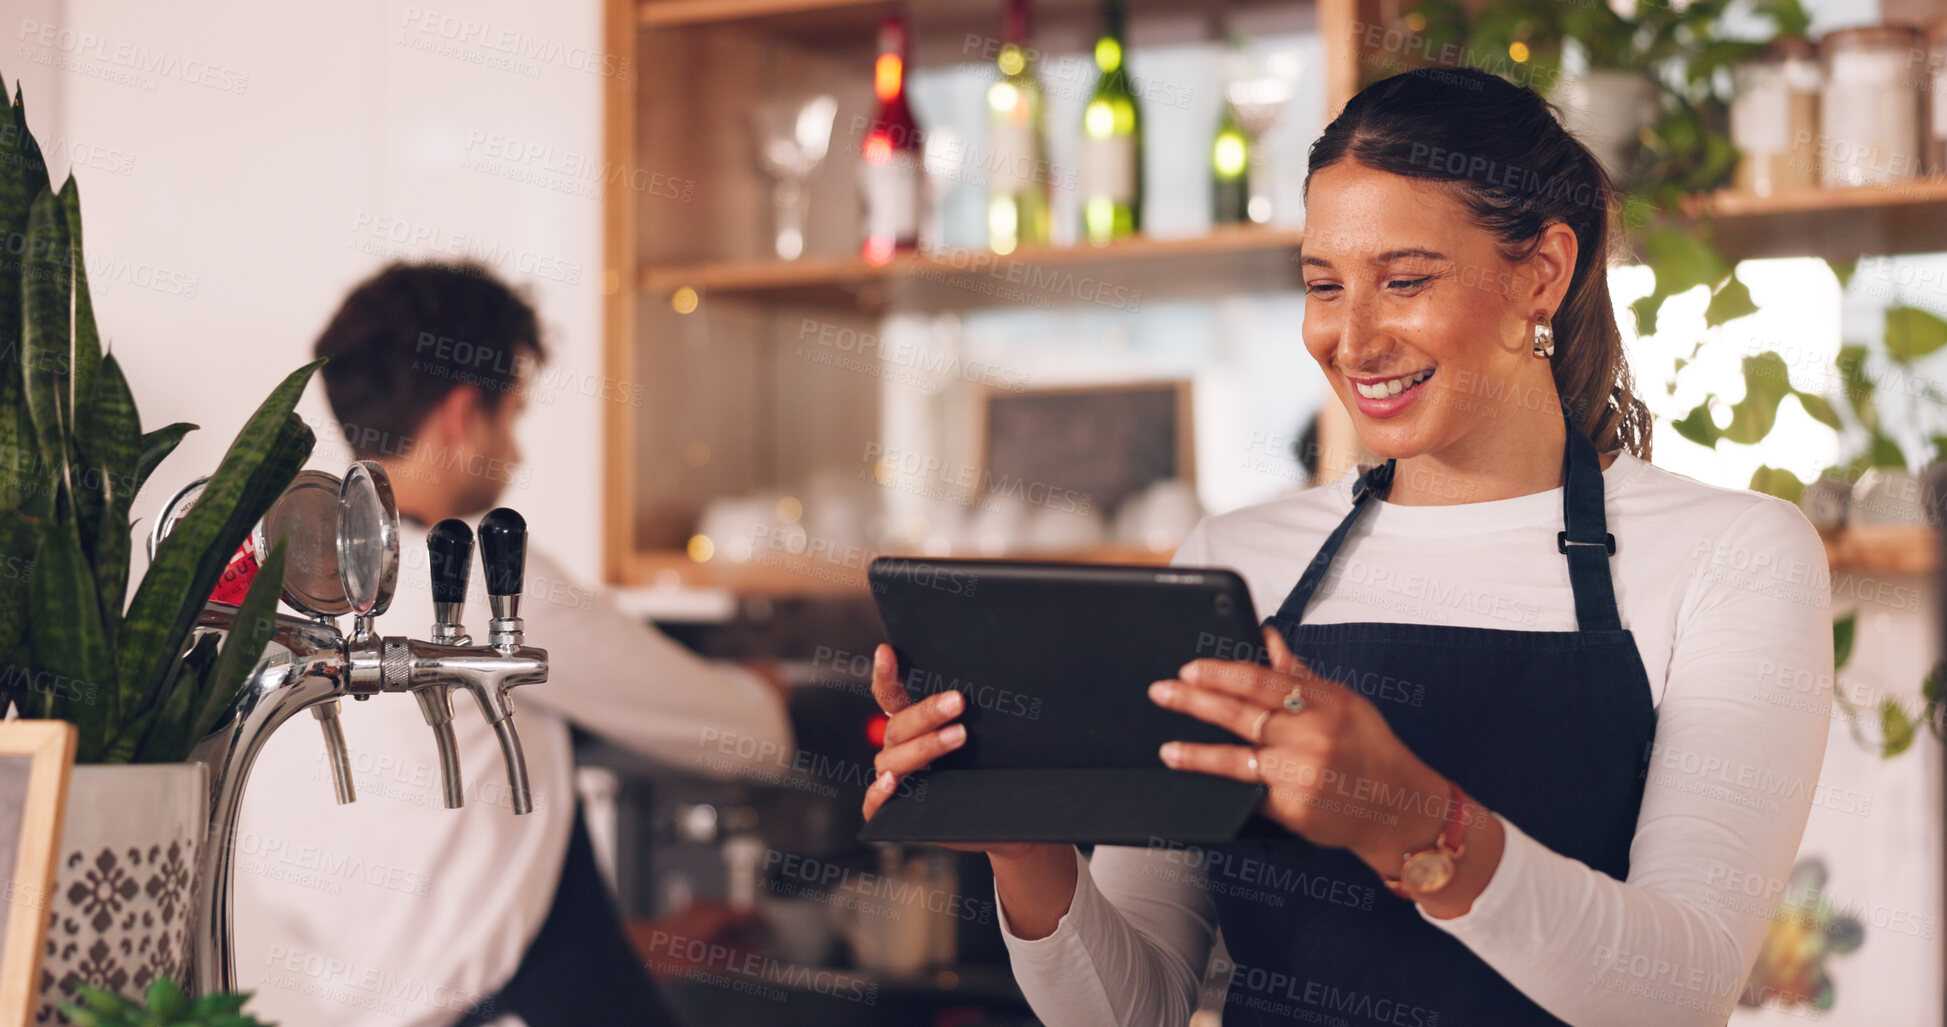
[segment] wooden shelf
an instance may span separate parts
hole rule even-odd
[[[1766,257],[1815,256],[1844,260],[1863,256],[1947,251],[1947,178],[1932,177],[1896,185],[1788,190],[1765,196],[1726,190],[1692,198],[1681,211],[1687,218],[1710,218],[1717,248],[1732,260]]]
[[[1027,246],[1007,256],[972,249],[901,254],[881,266],[857,257],[809,257],[794,261],[731,261],[645,268],[640,275],[640,288],[652,297],[662,298],[685,286],[696,290],[705,298],[741,298],[771,302],[872,310],[891,304],[950,309],[1000,305],[1046,307],[1095,305],[1135,311],[1152,299],[1299,288],[1302,281],[1295,257],[1301,232],[1255,226],[1224,226],[1208,235],[1182,238],[1139,237],[1104,246]]]
[[[894,0],[638,0],[636,22],[642,29],[659,30],[739,25],[802,40],[870,44],[879,21],[889,13],[905,14],[922,45],[927,34],[954,33],[951,44],[957,50],[962,42],[957,32],[999,32],[1002,5],[992,0],[925,0],[921,4]],[[1100,24],[1100,0],[1038,0],[1034,13],[1038,28],[1069,25],[1091,29]],[[1129,4],[1131,19],[1156,14],[1178,14],[1182,8],[1181,0],[1133,0]],[[1232,8],[1290,6],[1305,0],[1227,0]]]
[[[1939,564],[1934,530],[1922,525],[1855,525],[1824,536],[1830,568],[1833,573],[1920,574],[1931,573]]]
[[[743,564],[716,561],[697,563],[681,550],[656,550],[636,552],[625,585],[682,588],[723,588],[742,596],[784,597],[862,595],[867,592],[866,565],[869,561],[833,561],[768,552],[755,562]],[[1172,555],[1134,547],[1106,546],[1077,552],[1009,554],[1009,558],[1055,562],[1165,566]]]
[[[885,0],[641,0],[638,15],[640,24],[645,27],[670,27],[724,23],[782,16],[842,13],[862,8],[891,8],[895,5]]]
[[[1253,226],[1221,226],[1207,236],[1169,238],[1139,237],[1107,246],[1025,247],[1007,257],[975,249],[903,254],[880,266],[855,256],[812,256],[795,261],[737,260],[647,267],[640,274],[641,290],[662,297],[686,285],[704,295],[871,311],[890,305],[953,309],[994,306],[1102,305],[1120,309],[1138,308],[1143,300],[1302,287],[1294,257],[1302,232]],[[1727,190],[1693,198],[1681,212],[1686,220],[1710,218],[1719,248],[1730,259],[1806,255],[1845,259],[1877,254],[1947,252],[1947,179],[1932,178],[1895,186],[1796,190],[1761,197]]]
[[[830,561],[771,552],[753,563],[739,564],[717,561],[697,563],[680,549],[635,552],[623,585],[697,589],[720,588],[739,596],[796,597],[861,595],[867,590],[865,561]],[[1934,570],[1938,559],[1931,529],[1905,525],[1873,525],[1848,528],[1824,537],[1832,574],[1925,574]],[[1062,562],[1166,566],[1171,555],[1134,547],[1108,546],[1078,552],[1010,554],[1011,558]]]

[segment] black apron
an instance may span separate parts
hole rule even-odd
[[[604,880],[600,875],[579,802],[552,908],[517,970],[498,994],[458,1022],[457,1027],[478,1027],[510,1012],[518,1015],[531,1027],[587,1027],[599,1024],[656,1026],[681,1024],[662,999],[629,938]]]
[[[1352,509],[1325,542],[1277,613],[1266,620],[1313,671],[1366,693],[1402,742],[1426,763],[1543,845],[1620,880],[1626,879],[1656,721],[1648,680],[1632,635],[1620,623],[1608,564],[1615,542],[1606,530],[1601,467],[1594,446],[1571,421],[1564,459],[1564,531],[1557,535],[1557,553],[1536,552],[1533,559],[1567,559],[1579,631],[1529,631],[1396,623],[1302,624],[1302,615],[1359,515],[1392,484],[1394,461],[1370,469],[1357,479]],[[1460,942],[1422,919],[1415,905],[1386,891],[1374,871],[1344,848],[1321,848],[1288,833],[1273,840],[1236,842],[1208,863],[1225,942],[1235,966],[1224,1013],[1225,1026],[1341,1022],[1407,1027],[1560,1024]],[[1563,923],[1564,942],[1578,926]]]

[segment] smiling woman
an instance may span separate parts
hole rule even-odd
[[[1619,449],[1650,458],[1650,414],[1635,394],[1608,290],[1612,185],[1597,159],[1561,127],[1539,95],[1485,75],[1458,89],[1445,74],[1401,75],[1376,84],[1351,103],[1314,145],[1307,188],[1308,227],[1302,257],[1308,295],[1304,338],[1344,403],[1365,415],[1360,438],[1381,457],[1439,450],[1439,458],[1409,457],[1394,502],[1416,503],[1414,483],[1437,473],[1475,473],[1506,455],[1496,438],[1559,437],[1560,409],[1604,452]],[[1412,437],[1395,416],[1422,397],[1438,411],[1412,421]],[[1553,460],[1509,471],[1547,474]],[[1482,500],[1522,494],[1490,487]]]
[[[1147,847],[984,844],[1015,976],[1047,1024],[1185,1024],[1207,975],[1226,980],[1223,1023],[1721,1025],[1738,999],[1803,831],[1823,756],[1827,718],[1783,704],[1779,668],[1831,668],[1830,587],[1821,541],[1793,506],[1767,496],[1707,486],[1648,464],[1649,415],[1634,396],[1606,286],[1611,191],[1604,170],[1537,94],[1481,72],[1442,69],[1383,80],[1352,99],[1314,147],[1307,186],[1304,343],[1380,463],[1310,490],[1204,520],[1176,553],[1177,565],[1235,567],[1263,610],[1272,666],[1198,659],[1149,690],[1150,701],[1227,729],[1236,744],[1165,743],[1158,758],[1174,769],[1262,783],[1265,835],[1201,851],[1156,841]],[[963,698],[951,691],[908,705],[888,649],[875,662],[875,689],[891,718],[864,811],[869,818],[908,774],[967,742]],[[1760,902],[1730,882],[1762,882]],[[1211,956],[1220,930],[1228,960]]]

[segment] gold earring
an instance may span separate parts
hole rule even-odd
[[[1533,333],[1533,354],[1536,358],[1545,359],[1552,357],[1554,350],[1554,332],[1549,319],[1545,315],[1537,317]]]

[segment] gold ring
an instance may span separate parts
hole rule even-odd
[[[1262,744],[1264,728],[1274,711],[1268,707],[1261,710],[1253,722],[1248,735],[1249,739],[1254,747]]]
[[[1306,707],[1301,686],[1296,686],[1283,698],[1283,705],[1285,710],[1292,713],[1299,713]]]

